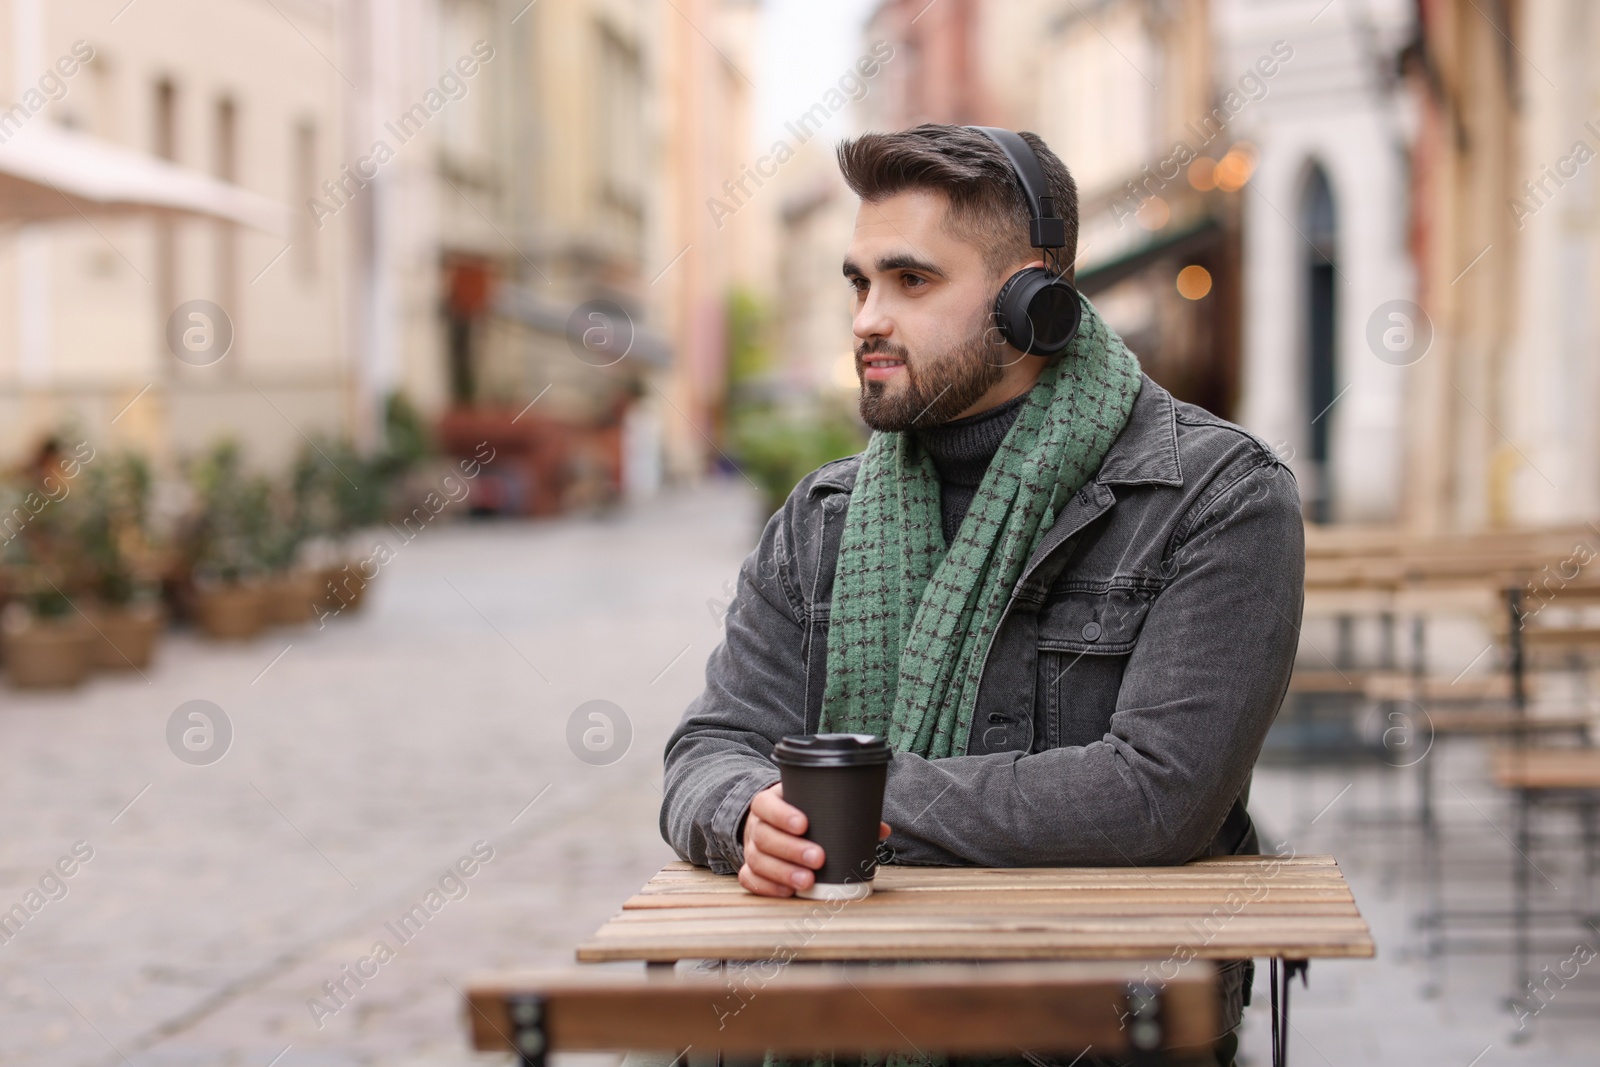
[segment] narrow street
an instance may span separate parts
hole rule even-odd
[[[758,531],[752,492],[743,482],[665,497],[612,518],[430,527],[381,572],[362,613],[227,646],[177,635],[144,678],[98,676],[79,692],[0,696],[0,899],[9,909],[81,841],[92,853],[14,937],[0,946],[0,1063],[37,1065],[241,1065],[282,1067],[484,1063],[467,1048],[461,999],[451,984],[477,969],[571,961],[571,948],[672,854],[657,832],[662,744],[702,682],[704,660],[721,635],[717,605]],[[631,722],[632,740],[621,757],[605,765],[581,761],[567,743],[568,717],[588,700],[613,701]],[[168,719],[189,700],[212,701],[230,721],[233,739],[221,760],[191,766],[169,748]],[[437,910],[403,942],[389,928],[433,888]],[[380,940],[395,949],[393,958],[365,963]],[[440,880],[464,856],[473,876]],[[323,983],[344,981],[344,994],[333,1000]],[[376,974],[357,986],[342,969]]]

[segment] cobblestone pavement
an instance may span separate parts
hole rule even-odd
[[[571,961],[572,948],[672,854],[657,831],[662,745],[703,680],[703,661],[721,635],[716,604],[759,530],[751,493],[714,485],[603,519],[576,518],[541,524],[461,524],[424,530],[382,571],[361,614],[225,646],[175,636],[147,678],[98,676],[76,693],[35,695],[0,689],[0,902],[19,902],[78,841],[93,853],[10,942],[0,946],[0,1064],[269,1066],[320,1067],[501,1062],[466,1050],[462,1001],[451,984],[477,969]],[[633,737],[624,757],[606,766],[582,763],[567,746],[568,718],[581,703],[615,701],[632,721]],[[167,720],[182,702],[214,701],[235,732],[225,758],[203,767],[182,763],[168,747]],[[481,840],[493,856],[441,892],[443,904],[403,945],[388,929]],[[397,950],[340,1008],[322,991],[382,940]]]
[[[46,884],[51,898],[0,951],[0,1063],[73,1067],[344,1067],[504,1063],[467,1050],[459,983],[474,970],[570,962],[572,947],[672,854],[657,833],[661,745],[701,683],[704,659],[721,635],[715,612],[757,530],[756,510],[742,484],[671,495],[608,519],[576,518],[541,524],[468,524],[426,529],[385,568],[363,613],[230,646],[173,637],[146,678],[101,676],[73,694],[0,694],[0,908],[23,900],[64,856],[72,875]],[[1252,802],[1267,842],[1338,854],[1380,941],[1377,961],[1318,962],[1294,1000],[1295,1064],[1580,1064],[1600,1059],[1593,965],[1566,986],[1534,1022],[1532,1041],[1514,1046],[1504,957],[1453,955],[1430,971],[1410,922],[1420,903],[1415,828],[1377,818],[1407,811],[1404,774],[1260,771]],[[1458,877],[1491,893],[1507,883],[1509,818],[1482,781],[1479,752],[1465,745],[1436,755]],[[586,765],[568,745],[568,720],[580,705],[598,698],[622,707],[634,732],[624,756],[609,765]],[[188,700],[211,700],[228,716],[234,738],[221,761],[190,766],[168,746],[171,714]],[[1265,967],[1247,1018],[1243,1058],[1267,1063]],[[382,941],[396,949],[358,989],[344,977]],[[1534,967],[1563,961],[1580,934],[1547,938]],[[1556,849],[1535,859],[1565,891],[1573,873]],[[427,922],[391,929],[432,890],[438,892]],[[340,980],[353,992],[335,1002],[322,987]],[[471,877],[444,877],[464,857]]]

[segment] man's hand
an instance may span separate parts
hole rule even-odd
[[[803,837],[807,822],[805,814],[782,799],[782,784],[778,783],[760,791],[753,797],[744,830],[744,846],[745,861],[738,874],[741,885],[749,891],[759,895],[786,897],[812,884],[815,877],[813,871],[823,866],[824,854],[822,848]],[[879,839],[887,838],[892,830],[886,822],[880,822]]]

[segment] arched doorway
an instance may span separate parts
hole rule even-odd
[[[1305,239],[1301,266],[1303,305],[1300,346],[1305,370],[1306,468],[1310,482],[1305,502],[1308,518],[1319,523],[1332,520],[1333,484],[1330,457],[1332,407],[1338,395],[1336,357],[1337,285],[1337,213],[1331,186],[1321,165],[1314,162],[1307,171],[1300,198],[1299,225]]]

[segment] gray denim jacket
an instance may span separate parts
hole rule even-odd
[[[932,760],[899,752],[890,763],[883,815],[894,831],[879,853],[884,862],[929,865],[1025,866],[1174,865],[1205,856],[1260,851],[1245,805],[1253,765],[1288,687],[1303,607],[1304,533],[1297,487],[1288,469],[1260,438],[1172,395],[1146,376],[1132,413],[1095,476],[1067,505],[1023,570],[987,653],[966,755]],[[780,778],[769,755],[782,736],[817,731],[824,688],[831,580],[860,455],[825,464],[798,484],[742,565],[723,641],[708,659],[705,691],[693,701],[666,746],[661,832],[681,857],[723,874],[743,864],[742,827],[751,797]],[[1228,1026],[1238,1022],[1238,980],[1225,1000]]]

